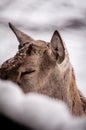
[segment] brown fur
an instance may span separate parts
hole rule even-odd
[[[69,102],[69,106],[70,110],[73,114],[77,116],[78,114],[80,116],[84,114],[84,112],[85,112],[83,107],[83,103],[80,97],[79,91],[76,91],[79,89],[77,89],[75,77],[73,69],[72,70],[72,75],[71,84],[69,90],[69,100],[70,98]]]
[[[64,101],[68,106],[70,110],[71,113],[76,116],[80,116],[84,114],[85,113],[86,105],[86,100],[78,90],[76,84],[76,82],[74,72],[70,62],[67,50],[60,35],[57,31],[55,31],[51,39],[50,43],[43,41],[39,40],[35,40],[32,38],[23,33],[17,29],[11,24],[9,24],[11,28],[16,35],[20,43],[19,45],[19,49],[16,55],[12,58],[8,60],[1,65],[0,72],[0,78],[3,79],[7,79],[19,84],[19,85],[25,93],[30,92],[36,92],[44,94],[54,98],[57,98]]]

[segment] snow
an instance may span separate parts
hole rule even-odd
[[[13,120],[14,120],[27,126],[28,127],[39,130],[60,130],[58,129],[66,130],[70,130],[74,129],[79,130],[85,130],[86,125],[86,121],[85,117],[79,118],[75,118],[71,116],[67,107],[64,103],[65,102],[60,101],[56,99],[56,100],[40,94],[34,93],[32,93],[24,94],[20,88],[16,85],[9,81],[1,81],[0,79],[0,113],[4,113],[7,116]]]

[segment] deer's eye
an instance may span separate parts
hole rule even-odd
[[[24,72],[21,73],[21,78],[24,76],[32,73],[36,71],[31,69],[29,70],[28,70]]]

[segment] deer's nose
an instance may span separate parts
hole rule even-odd
[[[1,68],[0,69],[0,79],[2,79],[7,80],[9,77],[7,73]]]

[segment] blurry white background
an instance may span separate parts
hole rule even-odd
[[[43,40],[50,41],[51,37],[55,29],[59,30],[62,37],[65,42],[68,49],[70,55],[70,59],[73,66],[74,67],[77,81],[78,88],[85,94],[86,94],[86,88],[85,84],[86,78],[86,51],[86,0],[13,0],[0,0],[0,64],[9,58],[10,58],[16,54],[17,50],[18,42],[15,36],[9,28],[8,26],[8,22],[11,22],[17,27],[21,30],[30,35],[34,38]]]

